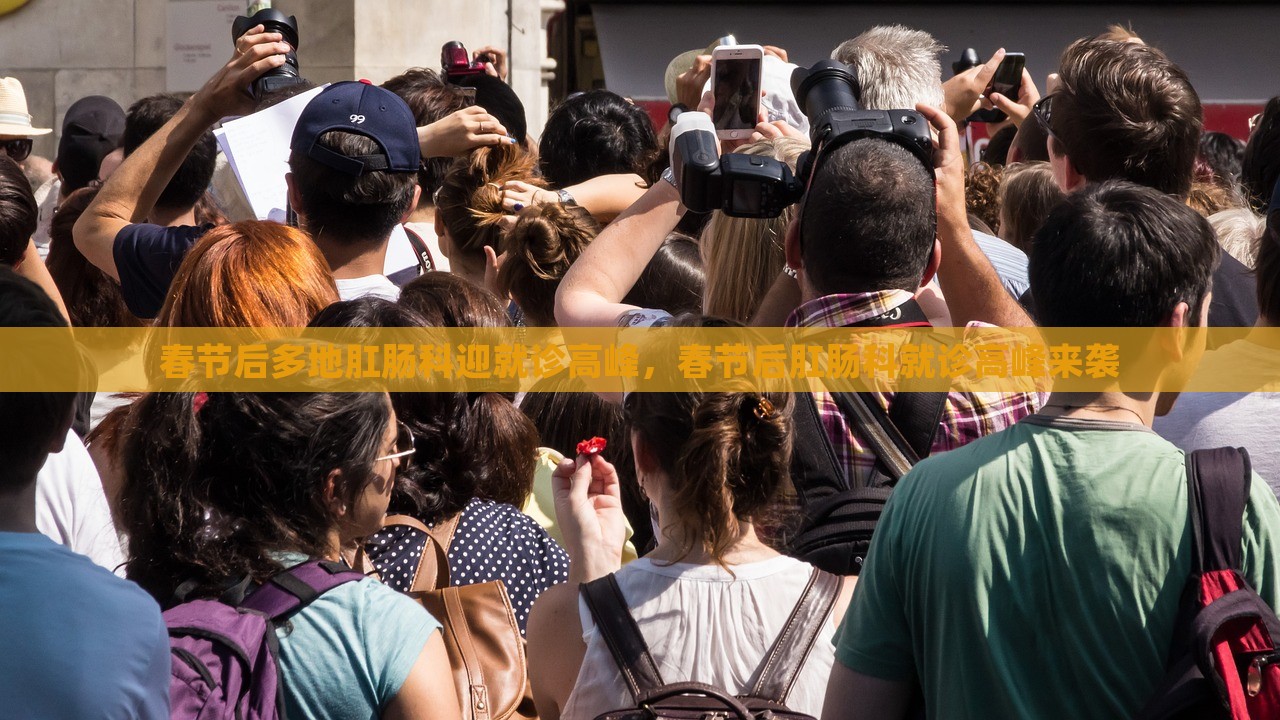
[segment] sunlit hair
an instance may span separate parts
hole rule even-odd
[[[554,308],[556,291],[564,275],[598,233],[600,225],[580,206],[550,203],[525,209],[502,241],[502,251],[506,258],[499,274],[498,282],[503,291],[509,293],[526,316],[528,324],[538,326],[555,326]]]
[[[914,107],[918,102],[941,108],[943,99],[939,56],[948,50],[929,33],[899,25],[873,27],[853,39],[845,41],[833,51],[832,58],[854,67],[862,89],[861,104],[866,108],[883,110]]]
[[[273,222],[246,221],[212,228],[190,250],[179,267],[170,288],[169,295],[157,318],[157,325],[163,327],[304,327],[316,313],[338,299],[337,291],[328,263],[309,237],[301,230]]]
[[[476,263],[484,260],[483,247],[488,246],[498,250],[503,231],[501,222],[504,216],[502,186],[509,181],[523,181],[543,188],[546,184],[535,176],[535,157],[515,145],[503,144],[495,146],[478,148],[455,162],[443,179],[435,198],[436,212],[449,234],[454,251],[465,262]]]
[[[715,211],[701,235],[701,249],[705,274],[703,311],[711,315],[746,322],[756,313],[766,293],[781,271],[784,263],[784,243],[786,230],[794,213],[794,207],[788,207],[779,217],[764,219],[730,217],[719,211]],[[794,170],[799,157],[810,146],[806,141],[792,138],[779,138],[746,145],[735,151],[746,155],[769,156],[786,163]]]

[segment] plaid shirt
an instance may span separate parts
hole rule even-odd
[[[932,454],[952,450],[984,436],[1005,429],[1023,417],[1036,411],[1044,402],[1046,396],[1037,392],[968,392],[960,390],[950,392],[942,412],[939,431],[934,436]],[[804,303],[793,312],[786,322],[788,327],[847,327],[878,316],[907,302],[914,296],[902,289],[869,293],[829,295]],[[825,431],[848,479],[865,482],[876,462],[876,457],[860,434],[856,433],[829,393],[815,390],[814,396]],[[894,394],[891,390],[872,393],[887,411]],[[969,327],[983,327],[981,323],[971,323]]]

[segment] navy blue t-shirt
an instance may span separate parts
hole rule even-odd
[[[152,319],[158,314],[168,294],[169,287],[185,255],[204,233],[214,225],[169,227],[146,223],[136,223],[125,226],[116,236],[113,247],[113,254],[120,282],[122,296],[130,312],[141,319]]]

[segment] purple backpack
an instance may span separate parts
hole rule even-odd
[[[172,660],[170,695],[172,720],[284,720],[283,691],[277,667],[278,646],[275,627],[326,592],[344,583],[361,580],[364,576],[337,563],[313,560],[279,573],[237,605],[206,599],[185,602],[162,613],[170,636]]]

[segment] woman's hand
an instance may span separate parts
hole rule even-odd
[[[602,577],[619,569],[626,536],[626,520],[622,510],[619,481],[615,468],[599,455],[580,455],[574,459],[564,459],[552,474],[552,483],[557,520],[571,561],[569,583],[581,583]]]
[[[510,213],[518,213],[528,207],[550,203],[559,202],[559,195],[553,191],[538,187],[522,181],[508,181],[502,186],[503,194],[503,209]]]

